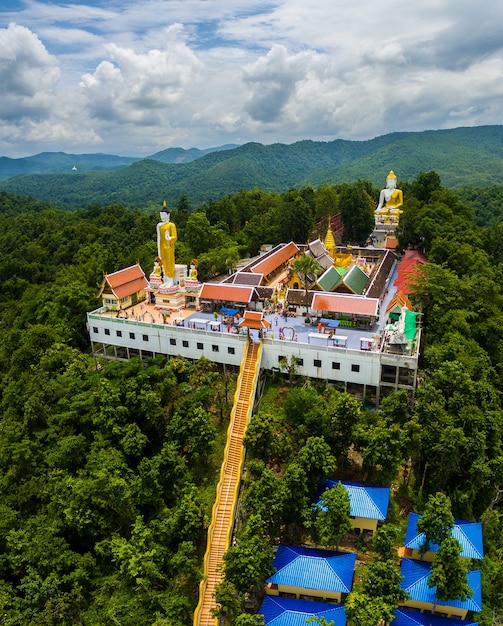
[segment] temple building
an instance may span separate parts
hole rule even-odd
[[[122,360],[137,356],[146,357],[162,354],[196,359],[204,357],[227,366],[240,367],[247,341],[260,342],[262,346],[260,368],[270,371],[280,370],[282,363],[295,361],[298,375],[322,379],[373,404],[395,389],[415,390],[421,332],[418,313],[414,312],[407,296],[396,285],[405,283],[397,254],[384,246],[352,247],[337,245],[329,219],[325,236],[307,243],[287,242],[273,246],[218,283],[198,281],[196,258],[188,266],[175,263],[176,228],[164,206],[157,229],[158,252],[148,279],[138,265],[105,276],[100,292],[102,307],[88,314],[88,326],[95,361]],[[392,179],[375,216],[390,215],[393,199],[398,212],[401,199]],[[295,271],[296,260],[304,256],[312,257],[314,270],[304,276]],[[392,226],[379,217],[377,228]],[[414,258],[414,271],[419,271],[420,259]]]

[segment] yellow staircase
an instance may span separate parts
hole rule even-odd
[[[261,344],[249,343],[242,362],[227,435],[227,439],[217,492],[212,514],[212,519],[208,532],[207,547],[204,559],[204,577],[200,585],[199,601],[194,614],[194,626],[215,626],[219,623],[211,614],[211,609],[216,607],[214,592],[222,577],[221,568],[225,551],[229,547],[244,458],[243,439],[251,415],[260,360]]]

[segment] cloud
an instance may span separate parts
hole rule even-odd
[[[49,54],[37,36],[23,26],[12,23],[5,29],[0,29],[0,88],[2,96],[0,100],[0,116],[9,118],[27,114],[43,115],[48,113],[51,105],[54,91],[60,78],[60,72],[57,60]]]
[[[23,5],[0,8],[0,151],[19,154],[41,149],[96,149],[122,154],[149,154],[172,145],[204,147],[250,141],[291,143],[300,139],[364,139],[389,132],[502,122],[498,104],[501,98],[503,45],[498,29],[503,19],[503,3],[491,0],[478,7],[465,0],[431,0],[405,5],[397,0],[339,2],[319,0],[312,6],[301,0],[150,0],[141,3],[131,0],[86,0],[70,3],[19,0]]]
[[[297,82],[305,78],[308,67],[308,55],[300,54],[288,56],[286,48],[281,45],[274,45],[267,55],[258,59],[254,64],[244,68],[244,82],[251,86],[253,91],[250,99],[245,108],[254,120],[268,123],[279,118],[285,106],[295,91]]]
[[[137,54],[134,50],[122,48],[114,44],[106,44],[105,51],[113,61],[104,61],[99,64],[94,73],[83,75],[80,85],[85,96],[92,116],[109,121],[113,119],[118,122],[134,122],[150,124],[162,122],[166,110],[181,100],[185,87],[203,69],[203,64],[179,37],[182,30],[181,25],[174,25],[166,29],[166,50],[153,49],[144,54]]]

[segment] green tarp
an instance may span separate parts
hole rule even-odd
[[[404,333],[406,337],[409,341],[414,340],[416,333],[416,320],[418,313],[416,312],[407,310],[405,314],[405,328]]]

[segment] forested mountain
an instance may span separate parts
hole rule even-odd
[[[109,626],[191,626],[206,531],[209,522],[234,383],[206,361],[191,363],[178,359],[109,364],[97,372],[89,353],[86,312],[97,306],[96,296],[103,274],[139,262],[148,272],[156,253],[155,230],[157,216],[115,204],[71,212],[41,202],[0,192],[0,599],[0,620],[4,626]],[[324,530],[312,516],[312,502],[320,478],[344,476],[394,486],[387,527],[397,548],[408,510],[423,511],[430,497],[443,491],[456,518],[483,521],[486,558],[475,565],[483,570],[483,613],[474,617],[481,626],[496,626],[503,617],[503,350],[501,332],[503,325],[503,220],[497,187],[465,191],[471,202],[444,187],[437,173],[430,171],[400,185],[405,193],[399,245],[422,249],[429,259],[412,299],[423,312],[423,339],[420,385],[413,401],[403,392],[392,393],[375,412],[329,384],[300,379],[293,384],[279,376],[271,382],[247,433],[248,461],[238,527],[238,541],[225,558],[225,585],[219,592],[229,626],[254,623],[240,619],[248,592],[261,586],[270,566],[271,545],[280,541],[323,541]],[[305,239],[321,217],[340,212],[349,231],[368,228],[369,201],[379,190],[363,182],[290,189],[286,192],[246,191],[205,203],[204,210],[190,211],[185,200],[171,214],[178,228],[177,261],[184,263],[198,257],[201,272],[223,271],[230,259],[253,253],[261,243]],[[373,606],[375,590],[364,582],[358,597]],[[373,559],[375,547],[362,536],[358,547]]]
[[[86,172],[72,171],[62,175],[53,174],[17,176],[0,183],[0,189],[40,199],[73,210],[92,204],[105,204],[117,202],[130,207],[144,206],[163,197],[173,206],[184,193],[191,203],[202,203],[210,198],[218,199],[241,190],[259,189],[282,192],[293,186],[331,184],[364,179],[381,186],[389,170],[394,168],[400,180],[410,180],[422,171],[433,169],[440,175],[444,186],[452,189],[467,186],[483,187],[503,183],[503,125],[412,133],[393,133],[367,141],[353,141],[337,140],[329,142],[300,141],[291,145],[249,143],[231,150],[214,151],[188,163],[160,163],[174,154],[168,150],[118,170],[104,172]]]
[[[54,173],[73,173],[77,171],[89,171],[112,170],[128,166],[139,159],[131,157],[122,157],[104,154],[69,154],[61,152],[46,152],[32,156],[15,159],[4,156],[0,157],[0,181],[20,175]]]
[[[28,174],[68,173],[113,170],[125,167],[143,159],[145,157],[123,157],[112,155],[96,153],[86,154],[69,154],[62,152],[46,152],[35,155],[16,159],[5,157],[0,157],[0,181],[16,176]],[[201,150],[194,148],[188,150],[181,148],[170,148],[156,153],[149,158],[164,163],[188,163],[214,151],[229,150],[237,147],[235,143]]]
[[[214,152],[234,149],[239,146],[236,144],[227,144],[222,146],[205,149],[189,148],[191,149],[175,148],[169,148],[151,155],[149,158],[155,160],[165,163],[187,163],[198,159],[207,154]]]

